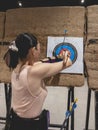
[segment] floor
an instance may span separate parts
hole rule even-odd
[[[43,107],[44,108],[49,109],[50,111],[50,120],[52,124],[62,124],[65,118],[65,114],[67,105],[67,100],[68,88],[66,87],[54,87],[50,86],[52,87],[47,87],[48,91],[48,95],[45,101],[45,103]],[[85,82],[84,86],[80,87],[76,87],[75,90],[75,98],[77,98],[78,99],[77,104],[77,106],[75,110],[75,125],[74,123],[75,127],[74,130],[83,130],[85,128],[86,112],[87,98],[88,88],[86,79],[85,78]],[[95,99],[94,92],[92,92],[91,104],[90,115],[89,126],[89,130],[95,130],[95,114],[94,116],[95,112],[94,113],[95,109]],[[0,83],[0,116],[1,116],[5,117],[6,111],[4,93],[4,84],[2,83]],[[4,126],[5,125],[0,123],[0,130],[3,130]],[[55,129],[57,130],[61,128],[52,128],[52,130]]]

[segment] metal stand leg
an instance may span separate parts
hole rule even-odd
[[[70,99],[71,93],[71,89],[69,87],[68,94],[68,99],[67,106],[67,110],[71,109],[70,108]],[[67,123],[66,130],[69,130],[69,120],[68,118]]]
[[[4,129],[7,130],[8,129],[9,121],[8,119],[9,117],[11,105],[11,84],[4,84],[5,90],[5,94],[6,108],[6,124]]]
[[[4,84],[5,90],[5,95],[6,107],[6,117],[8,117],[10,111],[11,103],[11,84]]]
[[[74,110],[71,117],[71,130],[74,130]],[[71,102],[74,102],[74,88],[75,87],[71,88]]]
[[[74,87],[70,87],[68,91],[68,99],[67,110],[71,109],[70,108],[70,103],[73,102],[74,102]],[[71,117],[71,130],[74,130],[74,110]],[[68,118],[66,130],[69,130],[69,120]]]
[[[11,103],[11,84],[9,84],[5,83],[4,86],[5,95],[6,109],[6,117],[0,117],[0,120],[6,121],[9,114]],[[6,123],[4,122],[0,122],[1,123]]]
[[[95,130],[98,130],[98,91],[95,91]]]
[[[87,104],[87,108],[86,119],[85,130],[88,130],[89,120],[90,107],[91,95],[91,89],[89,87],[88,91],[88,95]]]

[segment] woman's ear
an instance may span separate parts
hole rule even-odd
[[[36,52],[36,47],[33,47],[32,50],[33,56]]]

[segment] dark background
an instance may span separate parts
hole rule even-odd
[[[81,3],[81,0],[0,0],[0,11],[5,11],[9,9],[19,8],[19,4],[18,3],[19,1],[22,2],[22,7],[48,7],[51,6],[49,7],[54,6],[86,6],[84,7],[91,5],[97,5],[98,4],[98,0],[84,0],[84,3]]]

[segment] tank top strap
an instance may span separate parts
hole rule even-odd
[[[24,69],[27,69],[26,73],[27,71],[27,77],[26,78],[28,85],[27,84],[27,89],[31,95],[32,97],[36,98],[41,94],[42,90],[42,88],[40,91],[38,95],[34,95],[30,89],[29,83],[28,80],[28,69],[31,67],[29,66]]]

